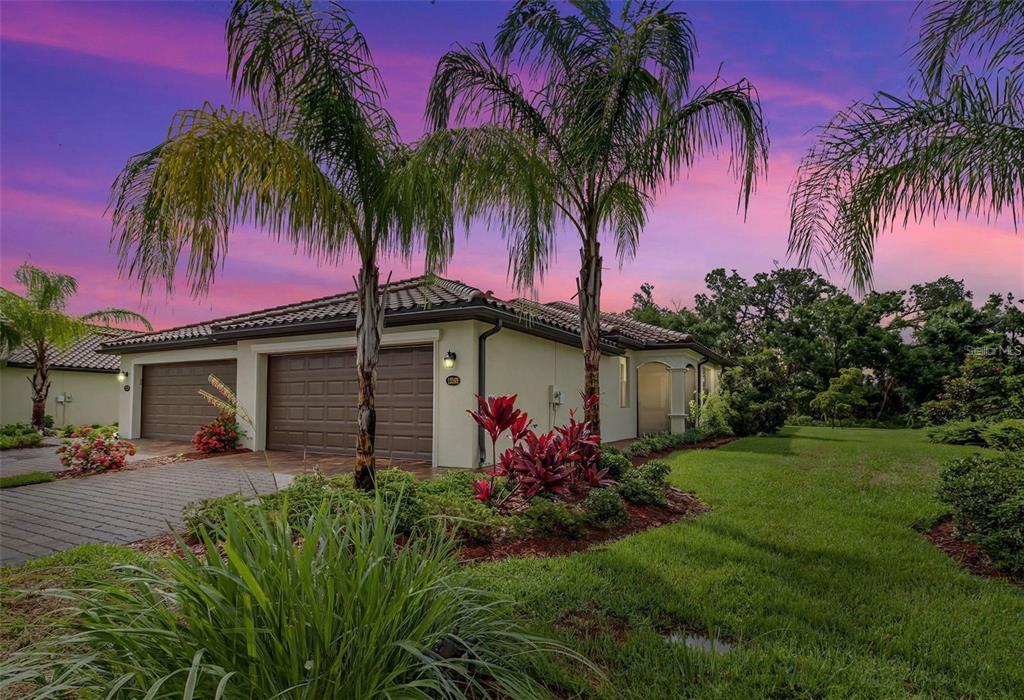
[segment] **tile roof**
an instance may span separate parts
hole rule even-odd
[[[56,370],[76,370],[117,372],[120,365],[118,356],[97,352],[103,344],[135,335],[136,331],[112,328],[97,328],[93,333],[83,338],[64,350],[50,349],[50,368]],[[14,351],[7,359],[7,364],[20,367],[33,367],[33,354],[24,346]]]
[[[579,314],[575,303],[560,301],[545,304],[525,299],[505,301],[463,282],[437,277],[421,276],[392,283],[387,288],[386,313],[393,319],[395,314],[466,309],[482,309],[493,314],[503,314],[513,317],[526,328],[544,328],[579,338]],[[127,351],[133,348],[155,345],[184,345],[225,341],[246,335],[267,334],[279,328],[282,332],[295,331],[304,326],[348,320],[354,321],[357,303],[356,292],[344,293],[222,318],[201,323],[116,339],[103,346],[112,351]],[[639,322],[624,314],[602,313],[602,330],[606,343],[623,347],[641,347],[676,344],[691,345],[702,351],[710,352],[687,334]]]

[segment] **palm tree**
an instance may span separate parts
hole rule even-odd
[[[519,0],[506,17],[490,50],[482,44],[457,48],[441,58],[429,91],[427,114],[436,132],[428,142],[448,156],[456,206],[469,219],[477,215],[496,217],[509,243],[511,275],[517,287],[531,287],[544,273],[552,255],[556,228],[566,224],[578,234],[581,244],[577,286],[585,371],[584,394],[599,395],[601,237],[611,235],[620,262],[634,255],[655,193],[706,152],[724,148],[731,157],[731,169],[740,181],[740,204],[745,210],[756,181],[767,165],[767,135],[755,89],[746,79],[728,85],[719,80],[691,91],[691,76],[696,49],[692,25],[685,14],[651,2],[626,2],[616,17],[605,0],[577,0],[567,15],[551,0]],[[599,429],[599,404],[594,401],[586,416]],[[462,128],[447,129],[450,121]]]
[[[25,262],[15,272],[14,278],[24,289],[24,294],[20,295],[5,289],[0,289],[0,356],[6,357],[17,348],[25,347],[33,357],[34,372],[30,381],[32,388],[32,425],[37,429],[43,429],[46,403],[50,386],[49,375],[50,354],[54,349],[63,350],[95,331],[97,324],[128,323],[139,323],[151,330],[149,322],[139,314],[125,309],[107,308],[76,316],[69,314],[66,310],[68,302],[78,291],[78,283],[72,276],[43,270]]]
[[[1024,211],[1024,2],[1013,0],[983,2],[952,0],[921,6],[926,8],[916,49],[917,74],[911,82],[912,95],[901,97],[880,91],[871,101],[855,103],[832,118],[800,165],[792,194],[789,248],[804,263],[817,254],[826,264],[839,263],[860,290],[870,286],[875,243],[880,233],[897,225],[949,216],[992,218],[1008,214],[1016,228]],[[959,63],[966,56],[981,72]]]
[[[234,4],[227,25],[228,70],[235,98],[250,103],[251,112],[207,105],[178,114],[165,141],[130,160],[114,184],[111,197],[114,233],[122,271],[139,278],[147,290],[154,279],[163,279],[170,291],[178,261],[188,247],[186,272],[193,296],[206,293],[227,253],[232,226],[250,221],[320,261],[335,262],[352,253],[358,258],[356,346],[358,381],[357,482],[364,488],[374,487],[375,389],[386,283],[382,289],[378,259],[390,255],[409,256],[418,243],[425,244],[429,271],[441,267],[452,252],[451,220],[434,207],[437,199],[421,195],[414,185],[406,185],[413,150],[399,141],[393,120],[381,104],[385,91],[365,41],[345,8],[335,3],[319,10],[300,0],[283,1],[242,0]]]

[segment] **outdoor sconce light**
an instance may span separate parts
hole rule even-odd
[[[118,372],[117,378],[120,383],[124,383],[128,378],[128,374],[124,371],[123,370]]]
[[[443,359],[443,363],[445,368],[450,369],[455,367],[457,356],[454,351],[448,350]]]

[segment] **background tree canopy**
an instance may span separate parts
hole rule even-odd
[[[777,428],[785,416],[823,416],[824,399],[813,406],[816,396],[829,391],[833,379],[854,376],[844,370],[859,369],[864,377],[863,401],[856,401],[844,417],[857,419],[941,422],[956,418],[1021,417],[1024,409],[1010,397],[1024,393],[1024,309],[1012,293],[991,295],[980,305],[962,282],[947,276],[903,290],[870,293],[857,300],[812,270],[804,268],[780,268],[756,274],[749,281],[735,271],[718,268],[706,275],[707,292],[695,296],[693,308],[669,308],[656,302],[654,286],[644,283],[634,297],[630,314],[639,320],[669,328],[685,330],[738,359],[739,367],[726,373],[726,388],[732,390],[734,403],[753,404],[771,420],[737,428],[742,432],[763,432]]]

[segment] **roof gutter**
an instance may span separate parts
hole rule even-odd
[[[491,328],[478,335],[478,373],[477,396],[481,399],[486,399],[486,343],[487,339],[501,331],[504,327],[503,320],[499,317]],[[478,426],[477,432],[478,454],[478,463],[482,468],[486,462],[486,446],[483,426]]]

